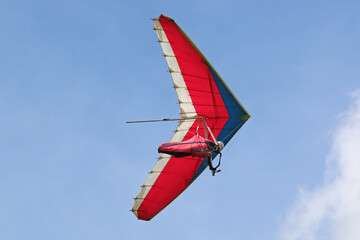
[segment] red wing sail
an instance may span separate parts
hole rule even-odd
[[[217,73],[208,61],[190,39],[176,23],[170,18],[162,15],[154,20],[154,29],[156,32],[164,53],[178,98],[181,111],[181,120],[170,142],[179,142],[188,140],[193,137],[198,128],[199,135],[206,138],[203,126],[196,117],[203,117],[218,141],[223,141],[225,146],[233,136],[247,120],[250,116],[242,106]],[[149,220],[163,209],[186,189],[201,173],[207,166],[207,162],[205,158],[189,156],[177,158],[167,154],[162,154],[136,198],[132,211],[140,220]],[[213,157],[217,156],[214,152]]]

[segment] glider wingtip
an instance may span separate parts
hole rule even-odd
[[[160,14],[160,16],[156,18],[153,18],[153,20],[159,20],[161,18],[166,18],[172,21],[175,21],[173,19],[163,14]]]

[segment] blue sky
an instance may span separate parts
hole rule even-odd
[[[5,1],[0,1],[0,239],[176,239],[320,239],[350,239],[360,216],[360,194],[353,194],[352,201],[332,200],[330,196],[356,193],[360,186],[348,184],[338,176],[357,176],[343,169],[359,169],[357,162],[359,152],[353,151],[359,142],[358,137],[359,93],[353,92],[360,88],[360,22],[358,1],[78,1]],[[207,170],[177,199],[150,222],[138,221],[130,211],[134,198],[156,162],[158,146],[170,139],[177,123],[126,125],[124,121],[131,120],[178,117],[179,109],[165,61],[150,19],[162,13],[173,18],[194,41],[252,116],[224,150],[221,173],[214,177]],[[313,215],[315,209],[338,209]],[[352,206],[351,216],[340,205]],[[329,221],[329,227],[316,227]]]

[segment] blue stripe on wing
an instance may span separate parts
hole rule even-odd
[[[248,115],[246,111],[242,107],[234,97],[227,87],[216,73],[211,66],[208,65],[210,71],[221,95],[228,112],[230,118],[226,123],[224,127],[219,134],[217,138],[218,141],[222,141],[226,145],[230,140],[242,126],[246,121],[240,118],[240,117]],[[191,180],[192,183],[204,170],[208,165],[206,158],[205,158],[195,174]],[[212,153],[212,157],[214,160],[217,155],[217,153]]]

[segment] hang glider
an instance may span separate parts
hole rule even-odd
[[[186,189],[208,166],[214,175],[217,167],[213,167],[212,162],[222,149],[249,118],[250,116],[209,62],[182,29],[171,18],[161,15],[160,17],[153,19],[155,30],[164,53],[177,95],[181,112],[181,117],[177,119],[165,119],[153,121],[163,121],[178,120],[179,124],[169,143],[164,144],[159,147],[159,152],[162,153],[152,171],[136,197],[135,202],[131,211],[141,220],[150,220],[161,211]]]

